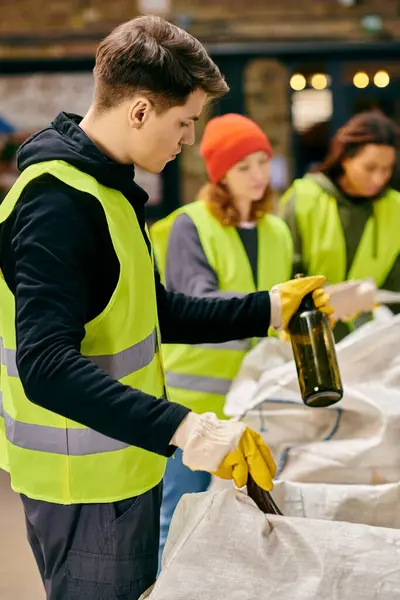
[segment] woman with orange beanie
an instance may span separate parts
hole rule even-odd
[[[207,124],[200,148],[209,175],[209,183],[202,188],[197,201],[183,207],[153,226],[151,231],[158,267],[168,289],[197,297],[238,296],[259,290],[269,290],[275,285],[290,278],[292,267],[292,242],[289,230],[284,222],[272,214],[272,201],[270,185],[270,164],[272,153],[270,142],[261,129],[252,120],[237,114],[227,114],[213,119]],[[171,399],[187,406],[197,413],[213,412],[222,418],[225,397],[246,353],[255,344],[254,340],[238,340],[238,342],[203,346],[165,345],[163,351],[167,381]],[[205,491],[210,483],[210,474],[191,471],[183,465],[179,454],[175,454],[175,459],[169,461],[164,480],[164,494],[161,515],[161,553],[163,549],[173,511],[183,493]]]

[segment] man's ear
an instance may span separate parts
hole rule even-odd
[[[142,127],[148,119],[153,108],[151,102],[147,98],[138,96],[134,99],[129,108],[129,115],[128,113],[129,125],[133,128],[138,129]]]

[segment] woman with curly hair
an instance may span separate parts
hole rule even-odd
[[[199,297],[218,297],[241,296],[257,290],[270,290],[274,285],[291,277],[292,265],[292,241],[288,227],[281,219],[272,214],[273,204],[270,186],[270,163],[272,152],[269,140],[256,123],[238,114],[228,114],[211,120],[207,125],[201,142],[200,151],[207,168],[209,183],[201,189],[197,201],[183,207],[153,226],[151,232],[158,267],[169,290]],[[254,340],[240,339],[235,342],[190,347],[185,345],[164,345],[163,352],[168,388],[172,400],[189,407],[197,413],[213,412],[222,418],[225,397],[246,353],[255,344]],[[178,501],[184,493],[205,491],[210,483],[210,474],[191,471],[183,465],[179,453],[169,462],[164,480],[164,492],[161,516],[161,552],[164,545],[172,515]]]
[[[375,291],[377,287],[400,293],[400,235],[400,193],[390,185],[395,171],[399,146],[399,131],[395,123],[378,110],[356,114],[333,137],[326,159],[315,171],[295,181],[281,199],[281,213],[291,231],[294,243],[294,262],[293,271],[311,275],[323,272],[328,280],[335,320],[339,321],[335,328],[335,336],[338,341],[355,327],[368,319],[375,304]],[[356,287],[354,282],[369,279],[373,285]]]

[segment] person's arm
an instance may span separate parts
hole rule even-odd
[[[196,227],[189,215],[181,214],[176,219],[171,230],[168,241],[168,248],[166,264],[166,288],[170,291],[178,292],[197,297],[242,297],[246,294],[229,292],[224,292],[219,289],[218,275],[208,262]]]
[[[183,294],[167,291],[160,282],[160,277],[156,271],[156,283],[160,328],[163,343],[197,344],[206,343],[221,343],[228,341],[253,337],[267,337],[270,324],[270,297],[268,292],[258,292],[247,295],[242,298],[200,298],[190,297]]]
[[[63,191],[50,195],[46,192],[40,193],[33,187],[26,190],[25,197],[18,209],[11,237],[12,257],[15,276],[16,328],[17,340],[17,366],[26,395],[34,403],[113,438],[164,455],[171,455],[174,449],[169,443],[178,427],[189,411],[184,407],[146,394],[115,381],[88,358],[81,354],[80,346],[85,334],[89,290],[82,265],[88,264],[88,255],[96,255],[91,224],[78,202]]]
[[[293,187],[287,191],[285,195],[285,200],[280,211],[280,216],[286,223],[290,230],[293,241],[293,267],[292,274],[293,276],[300,273],[307,275],[306,269],[302,260],[302,238],[297,223],[295,203],[297,199],[294,187]]]
[[[180,215],[176,220],[170,234],[169,241],[166,276],[166,290],[162,285],[156,272],[156,284],[161,334],[163,343],[184,343],[188,344],[211,343],[219,343],[236,339],[267,336],[270,323],[270,301],[268,292],[259,292],[246,295],[221,292],[218,288],[218,277],[206,259],[195,225],[188,215]]]

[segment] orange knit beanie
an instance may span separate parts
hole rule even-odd
[[[200,153],[204,160],[211,183],[217,184],[234,165],[250,154],[259,151],[265,151],[271,158],[272,152],[270,143],[267,137],[258,125],[250,119],[239,114],[230,113],[210,120],[206,126],[200,146]]]

